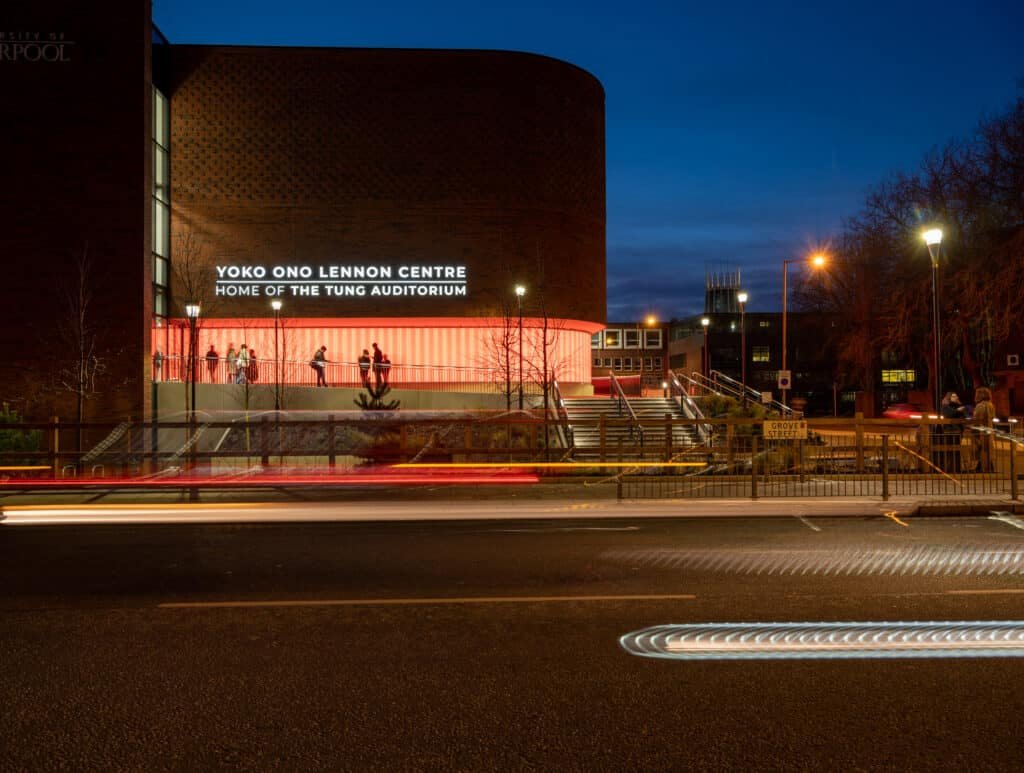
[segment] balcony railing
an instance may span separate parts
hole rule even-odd
[[[357,388],[387,384],[393,388],[456,391],[463,387],[467,391],[501,392],[505,387],[504,377],[497,369],[442,365],[429,365],[394,363],[387,365],[372,365],[367,369],[361,368],[358,362],[326,361],[324,365],[324,377],[327,386]],[[271,359],[251,360],[246,368],[232,367],[223,356],[212,361],[200,356],[196,360],[196,384],[219,384],[273,385],[315,387],[318,382],[316,367],[309,361],[284,360],[278,363]],[[152,380],[160,382],[191,382],[189,358],[176,356],[153,357]],[[528,383],[523,386],[529,394],[540,394],[540,386]]]

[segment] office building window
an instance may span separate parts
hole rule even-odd
[[[916,380],[916,370],[882,370],[882,384],[901,384],[914,383]]]
[[[605,348],[617,349],[622,347],[621,343],[622,339],[621,330],[616,329],[614,330],[604,330],[604,342]]]
[[[633,368],[633,363],[632,358],[628,357],[624,359],[624,371],[631,371]]]
[[[752,362],[770,362],[770,348],[767,346],[752,346]]]
[[[622,362],[621,358],[614,358],[614,364],[613,369],[616,371],[622,371]]]
[[[627,330],[624,331],[624,344],[625,348],[640,348],[640,330]]]
[[[644,348],[651,349],[658,349],[662,348],[662,331],[660,330],[648,330],[644,331]]]
[[[602,331],[592,334],[591,345],[593,349],[602,349],[604,344],[603,342],[604,336],[603,330]]]

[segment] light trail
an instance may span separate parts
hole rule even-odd
[[[1024,657],[1024,621],[952,621],[948,622],[854,622],[790,623],[720,623],[666,625],[654,626],[622,636],[619,641],[624,650],[630,654],[642,657],[691,661],[696,660],[822,659],[889,658]]]
[[[959,575],[1024,575],[1024,546],[968,546],[921,545],[907,548],[819,549],[800,550],[700,549],[641,549],[608,551],[602,554],[602,558],[634,566],[760,575],[810,575],[825,574],[855,576],[886,575],[918,575],[922,576]]]

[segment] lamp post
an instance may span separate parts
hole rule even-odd
[[[745,305],[749,297],[746,292],[739,292],[737,295],[737,300],[740,306],[741,318],[741,373],[742,395],[742,402],[744,405],[747,399],[746,384],[746,347],[745,324]]]
[[[782,344],[781,371],[787,370],[787,353],[788,349],[787,336],[787,303],[788,299],[787,280],[787,271],[789,263],[803,262],[803,259],[783,259],[782,301]],[[818,254],[810,258],[810,263],[814,268],[819,268],[825,265],[826,259],[824,255]],[[781,390],[781,403],[788,406],[787,399],[788,388],[784,387]]]
[[[282,300],[275,299],[271,302],[271,306],[274,313],[274,348],[275,370],[275,411],[280,411],[281,369],[281,362],[279,354],[279,316],[282,305]]]
[[[519,409],[523,411],[524,405],[523,382],[523,314],[522,309],[523,297],[527,291],[524,285],[516,285],[514,290],[517,297],[518,307],[518,323],[519,387]]]
[[[191,408],[193,419],[195,414],[196,408],[196,339],[197,321],[199,317],[201,309],[200,305],[196,303],[190,303],[185,306],[186,315],[189,321],[189,379],[191,383]]]
[[[701,323],[703,331],[702,371],[703,376],[706,380],[710,379],[708,340],[708,331],[711,319],[705,316],[701,318]]]
[[[925,231],[923,237],[928,249],[931,260],[933,329],[933,355],[935,371],[935,381],[933,391],[934,409],[937,413],[940,407],[942,390],[941,385],[942,376],[941,357],[940,314],[938,300],[938,271],[943,233],[942,229],[936,227]]]
[[[639,362],[640,384],[640,396],[644,397],[644,353],[646,349],[646,329],[640,332],[640,351]],[[647,328],[654,327],[657,323],[657,317],[653,315],[647,315],[645,319],[645,324]]]

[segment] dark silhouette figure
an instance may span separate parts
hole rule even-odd
[[[210,382],[215,384],[217,381],[217,368],[219,360],[219,356],[213,344],[210,344],[209,349],[205,356]]]
[[[370,378],[371,360],[368,350],[364,349],[361,355],[358,359],[358,364],[362,386],[368,388],[370,384]]]
[[[315,353],[310,364],[316,372],[317,379],[316,386],[328,387],[325,374],[327,361],[326,356],[327,347],[323,344]]]

